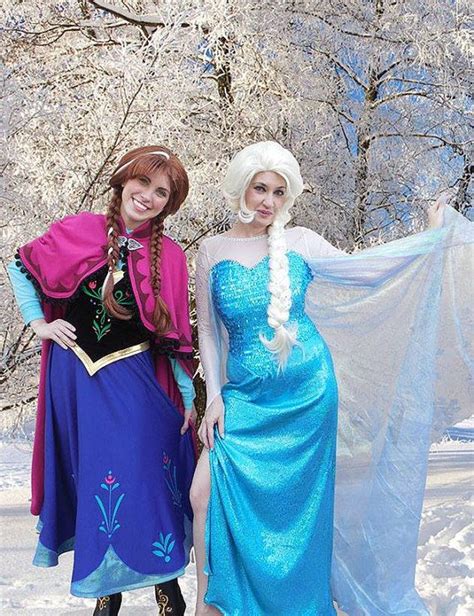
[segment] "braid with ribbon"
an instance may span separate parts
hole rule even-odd
[[[120,234],[119,220],[121,203],[121,197],[115,190],[108,207],[106,215],[107,227],[108,231],[107,235],[108,255],[108,272],[102,288],[102,296],[104,305],[108,313],[113,317],[126,320],[131,318],[131,313],[124,307],[119,305],[116,301],[113,294],[114,282],[113,274],[119,260],[120,250],[119,252],[118,238]]]

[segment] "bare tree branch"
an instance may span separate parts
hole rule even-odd
[[[142,27],[159,28],[163,28],[170,25],[163,22],[161,18],[157,14],[143,15],[138,15],[121,8],[119,8],[107,2],[103,2],[102,0],[87,0],[97,8],[122,19],[129,23]],[[187,28],[192,27],[192,24],[187,22],[182,22],[178,25],[183,28]]]

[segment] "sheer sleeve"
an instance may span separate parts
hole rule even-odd
[[[342,609],[349,614],[396,613],[402,597],[411,605],[419,601],[413,586],[418,534],[430,443],[447,427],[470,415],[472,408],[471,344],[469,337],[472,327],[472,293],[466,281],[472,279],[474,235],[473,225],[450,207],[446,212],[444,227],[430,230],[344,256],[323,256],[324,244],[305,258],[314,276],[306,296],[306,311],[324,338],[332,354],[338,385],[339,399],[333,578],[334,593]],[[380,589],[395,589],[382,596]]]
[[[421,256],[432,253],[442,242],[447,232],[446,228],[426,231],[413,236],[408,237],[369,248],[350,254],[332,245],[320,235],[309,229],[298,227],[298,237],[293,239],[296,249],[305,259],[310,267],[315,279],[326,282],[331,281],[338,285],[358,287],[379,287],[403,271]]]
[[[204,371],[206,384],[207,402],[207,408],[216,396],[220,395],[222,385],[221,370],[221,339],[218,324],[213,305],[210,287],[210,279],[211,261],[205,240],[201,245],[197,256],[196,273],[196,300],[200,358]]]
[[[336,257],[347,254],[344,251],[334,246],[323,237],[317,233],[307,228],[301,227],[296,227],[294,231],[298,233],[294,233],[298,239],[299,250],[304,258],[308,260],[318,258]]]
[[[184,408],[187,411],[192,409],[193,402],[196,396],[192,379],[181,366],[176,358],[168,357],[172,368],[173,374],[182,397]]]

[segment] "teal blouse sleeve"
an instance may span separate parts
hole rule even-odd
[[[170,358],[173,373],[182,397],[185,410],[191,410],[193,402],[196,395],[191,377],[187,374],[175,358]]]
[[[34,320],[44,318],[44,314],[41,306],[41,302],[33,284],[20,269],[16,262],[10,262],[7,267],[13,289],[14,294],[24,321],[27,324]]]

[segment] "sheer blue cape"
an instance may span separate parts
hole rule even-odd
[[[446,208],[444,226],[343,257],[311,260],[314,281],[308,293],[306,309],[327,342],[333,356],[340,393],[335,510],[335,529],[333,567],[333,592],[339,606],[351,615],[429,614],[414,586],[417,546],[430,444],[443,430],[472,413],[472,337],[473,225],[451,208]]]

